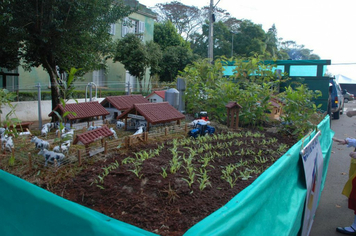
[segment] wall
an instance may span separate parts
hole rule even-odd
[[[24,102],[15,102],[11,103],[12,105],[17,107],[16,108],[15,113],[17,118],[24,122],[29,121],[35,121],[39,120],[38,109],[38,101],[26,101]],[[44,100],[46,101],[41,101],[41,116],[42,120],[50,120],[50,117],[48,115],[52,110],[52,105],[51,100]],[[1,121],[5,121],[4,120],[6,116],[10,111],[11,110],[9,106],[4,105],[1,110],[2,110]],[[79,99],[76,101],[81,102],[85,102],[85,99]],[[97,101],[100,102],[105,98],[98,98]],[[69,100],[68,103],[75,103],[75,101],[73,100]],[[12,119],[16,116],[11,116]],[[89,101],[89,99],[86,100]]]

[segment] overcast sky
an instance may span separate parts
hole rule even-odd
[[[300,0],[296,1],[282,0],[219,0],[214,0],[214,5],[217,4],[217,7],[227,10],[232,16],[238,19],[247,19],[256,24],[261,24],[266,32],[274,23],[277,29],[277,37],[282,38],[284,41],[289,40],[295,41],[298,45],[302,45],[311,50],[321,58],[331,60],[331,64],[349,64],[347,65],[334,65],[328,66],[328,71],[335,75],[340,74],[356,80],[356,0]],[[186,5],[193,5],[199,7],[210,5],[210,0],[180,0],[180,2]],[[172,2],[165,0],[139,0],[140,3],[145,5],[150,8],[159,3]]]

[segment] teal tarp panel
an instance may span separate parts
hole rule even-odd
[[[261,235],[266,236],[285,235],[297,235],[302,225],[303,212],[306,194],[306,187],[303,167],[299,157],[299,153],[304,143],[307,143],[310,138],[314,137],[315,131],[310,136],[300,141],[296,144],[284,155],[249,186],[237,195],[224,206],[198,223],[186,232],[183,236],[213,235],[225,236],[237,235],[242,236]],[[318,126],[322,133],[320,140],[324,161],[323,184],[325,181],[326,172],[330,157],[333,132],[330,129],[329,115]]]
[[[299,156],[299,152],[304,143],[308,142],[315,134],[315,132],[309,136],[295,144],[292,148],[250,185],[221,208],[201,221],[186,232],[184,236],[211,235],[237,235],[242,236],[249,235],[297,235],[301,227],[306,190],[303,169]],[[32,236],[55,235],[77,236],[82,235],[88,236],[95,235],[99,236],[114,235],[126,236],[133,235],[137,236],[156,235],[147,231],[114,219],[53,194],[8,173],[0,170],[0,235]],[[330,128],[329,117],[327,117],[317,126],[321,132],[320,141],[324,159],[324,168],[322,189],[324,184],[331,151],[333,132]]]
[[[119,221],[80,205],[62,198],[45,190],[27,182],[4,171],[0,170],[0,235],[5,236],[46,236],[50,235],[71,236],[89,236],[93,235],[98,236],[125,236],[140,235],[144,236],[157,235],[131,225]]]

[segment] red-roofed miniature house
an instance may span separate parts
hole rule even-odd
[[[242,107],[237,102],[233,102],[231,101],[225,106],[227,109],[227,126],[231,128],[237,129],[238,128],[239,118],[239,111]]]
[[[47,116],[52,117],[53,121],[58,121],[59,119],[55,113],[54,110],[58,113],[63,117],[64,113],[69,112],[66,116],[65,119],[65,123],[70,122],[70,123],[72,127],[73,122],[77,120],[91,118],[95,118],[99,119],[101,116],[104,121],[106,116],[110,114],[101,104],[96,101],[91,101],[93,102],[76,103],[72,103],[66,104],[63,108],[62,104],[57,105],[53,111]],[[72,112],[76,113],[75,114],[75,115],[71,113]]]
[[[166,90],[162,90],[160,91],[153,91],[150,95],[146,96],[146,99],[150,102],[155,103],[164,102],[165,96],[165,94]]]
[[[147,103],[147,99],[145,98],[141,95],[123,95],[121,96],[110,96],[105,98],[101,103],[102,106],[109,112],[110,112],[110,118],[112,119],[116,119],[118,115],[125,111],[133,106],[133,104],[140,103]]]
[[[185,115],[180,112],[167,102],[160,103],[147,103],[135,104],[129,109],[116,118],[119,119],[125,119],[125,127],[127,127],[127,119],[129,114],[140,115],[144,117],[147,122],[147,131],[149,130],[149,126],[152,125],[171,122],[176,120],[179,125],[182,119],[185,119]]]

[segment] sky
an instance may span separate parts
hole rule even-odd
[[[298,45],[302,45],[311,50],[323,60],[331,60],[331,65],[326,68],[331,74],[336,75],[340,74],[350,78],[356,80],[356,0],[300,0],[296,1],[284,0],[213,0],[213,4],[220,8],[228,11],[233,18],[250,20],[256,24],[260,24],[266,32],[274,23],[277,30],[277,37],[282,38],[284,42],[288,40],[295,41]],[[176,0],[186,5],[201,7],[210,5],[210,0]],[[138,0],[141,4],[145,5],[149,8],[153,7],[158,3],[163,3],[172,2],[169,0]]]

